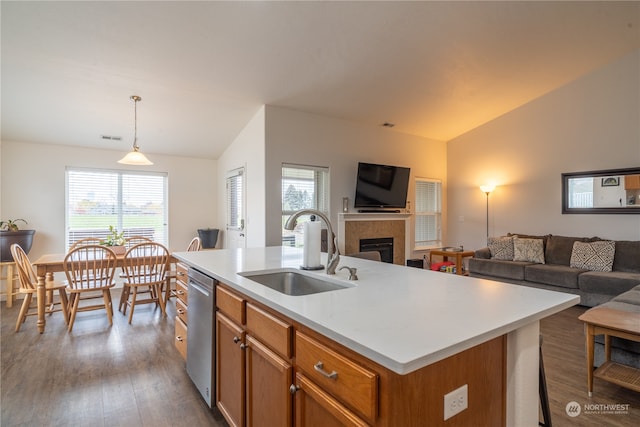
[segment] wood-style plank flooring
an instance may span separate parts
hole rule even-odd
[[[13,333],[20,303],[7,310],[3,301],[1,305],[1,369],[0,386],[1,426],[177,426],[227,426],[218,411],[207,408],[186,373],[184,362],[173,346],[175,303],[169,304],[167,318],[162,320],[158,310],[149,305],[136,308],[133,324],[128,326],[126,317],[116,311],[113,326],[109,328],[105,313],[101,311],[79,313],[72,334],[68,334],[59,312],[48,318],[45,334],[38,335],[33,315],[29,317],[19,333]],[[583,326],[577,318],[586,308],[573,307],[542,321],[543,349],[553,426],[584,426],[637,427],[640,423],[640,394],[596,379],[593,398],[587,398]],[[583,413],[573,418],[568,416],[565,409],[569,402],[576,402],[582,407],[587,404],[614,404],[629,405],[629,410],[621,414]],[[119,293],[116,289],[113,301],[118,301]]]

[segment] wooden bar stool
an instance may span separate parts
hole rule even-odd
[[[0,294],[6,294],[6,307],[11,308],[15,297],[18,293],[18,289],[16,285],[19,283],[17,279],[16,281],[17,276],[16,263],[13,261],[9,261],[7,262],[0,262],[0,280],[3,280],[5,282],[5,286]],[[2,275],[4,272],[6,268],[6,275]]]

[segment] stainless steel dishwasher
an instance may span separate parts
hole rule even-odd
[[[215,370],[214,366],[215,360],[215,331],[214,322],[215,300],[214,279],[190,267],[188,274],[188,311],[189,321],[187,331],[187,372],[193,382],[210,408],[213,401],[215,405]]]

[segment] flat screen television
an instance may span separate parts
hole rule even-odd
[[[373,208],[377,209],[384,208],[406,208],[406,203],[410,172],[410,168],[359,162],[358,167],[355,199],[354,204],[354,208]]]

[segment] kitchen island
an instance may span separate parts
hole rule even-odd
[[[382,371],[376,385],[381,401],[379,410],[365,419],[369,425],[378,425],[376,420],[390,420],[395,416],[388,411],[400,410],[396,403],[383,403],[390,384],[402,382],[402,378],[412,378],[412,394],[429,385],[421,383],[428,368],[446,362],[475,349],[483,350],[483,346],[497,342],[505,356],[499,361],[503,396],[489,396],[490,401],[505,400],[500,409],[503,413],[503,426],[534,426],[538,424],[538,370],[539,320],[578,303],[579,296],[383,263],[342,256],[340,266],[356,267],[359,280],[349,282],[347,270],[340,270],[331,278],[347,286],[340,290],[301,296],[286,295],[245,277],[246,273],[298,268],[302,262],[302,250],[286,247],[257,248],[175,253],[175,258],[212,277],[228,290],[292,324],[296,350],[305,346],[306,334],[324,338],[374,366],[373,371]],[[475,363],[473,371],[494,368],[490,360],[478,360],[478,355],[469,353],[470,360],[455,363]],[[469,384],[468,396],[469,412],[473,409],[478,392]],[[302,383],[306,380],[298,374],[299,367],[295,364],[297,381]],[[442,411],[444,393],[435,404]],[[323,270],[309,274],[327,278]],[[456,416],[452,416],[445,425],[455,425]],[[401,410],[419,412],[417,408],[408,407]],[[302,355],[294,354],[290,360],[302,359]]]

